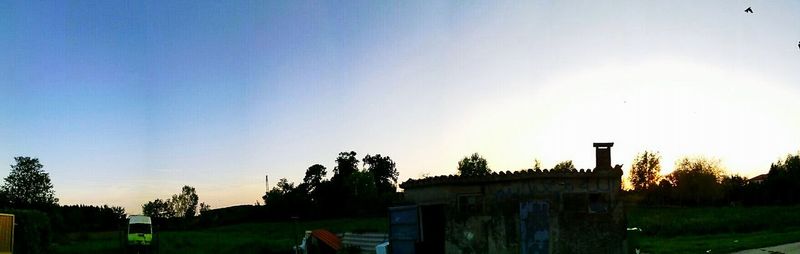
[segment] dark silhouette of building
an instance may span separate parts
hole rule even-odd
[[[400,185],[410,205],[390,208],[390,237],[395,253],[623,253],[625,236],[625,216],[622,204],[618,197],[621,187],[622,165],[611,166],[610,150],[614,143],[594,143],[596,154],[596,167],[592,170],[573,170],[569,171],[537,170],[530,169],[516,172],[498,172],[476,176],[440,176],[406,181]]]

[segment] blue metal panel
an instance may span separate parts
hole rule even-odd
[[[550,232],[548,217],[549,219],[549,207],[548,203],[541,201],[529,201],[520,203],[520,236],[521,254],[545,254],[549,253],[549,248]]]
[[[411,254],[415,253],[415,245],[419,238],[419,221],[418,206],[404,206],[402,207],[395,207],[389,208],[390,228],[389,238],[390,240],[390,245],[393,254]]]

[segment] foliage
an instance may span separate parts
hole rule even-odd
[[[396,191],[396,185],[399,174],[396,168],[396,163],[388,156],[383,157],[379,154],[372,156],[368,154],[368,155],[364,157],[363,162],[366,166],[366,170],[372,175],[375,186],[379,194],[394,192]]]
[[[465,157],[460,161],[458,163],[458,171],[460,175],[465,176],[473,176],[490,174],[491,170],[488,166],[487,161],[477,153],[473,153],[471,156]]]
[[[5,179],[5,184],[0,188],[10,206],[14,208],[43,208],[57,205],[58,202],[48,173],[43,170],[43,165],[39,162],[38,158],[22,157],[15,157],[16,164],[11,166],[11,171]]]
[[[635,190],[645,190],[656,185],[661,168],[660,162],[661,158],[660,154],[656,152],[644,151],[644,152],[636,156],[633,161],[630,172],[629,180]]]
[[[197,206],[199,198],[194,187],[188,186],[184,186],[180,194],[174,194],[170,200],[175,216],[180,217],[190,218],[194,217],[197,212]]]
[[[554,166],[553,171],[562,172],[577,170],[573,164],[572,160],[566,160],[568,161],[563,161],[559,163]]]
[[[208,205],[204,203],[200,203],[199,205],[200,209],[199,207],[200,214],[202,214],[210,210],[211,210],[210,205]]]
[[[175,217],[175,215],[171,202],[168,200],[165,201],[160,199],[153,200],[155,201],[150,201],[143,205],[142,209],[144,215],[149,216],[155,219],[162,219]]]
[[[182,189],[180,194],[174,194],[170,199],[164,200],[158,199],[148,202],[142,206],[143,214],[151,217],[155,219],[184,218],[188,219],[194,217],[197,213],[199,197],[196,193],[195,188],[190,186],[184,186]]]
[[[48,253],[47,249],[52,239],[52,231],[50,221],[47,215],[43,212],[35,210],[30,210],[12,209],[10,210],[0,210],[1,213],[15,214],[15,218],[14,251],[15,254],[33,254]]]
[[[720,182],[722,179],[723,170],[719,160],[714,160],[701,157],[694,158],[682,158],[676,162],[675,170],[666,177],[674,187],[672,191],[673,197],[677,200],[679,204],[705,204],[712,203],[720,199],[722,194],[720,186]]]
[[[319,186],[324,179],[326,175],[326,168],[322,165],[318,164],[314,164],[307,169],[303,181],[309,188],[309,191],[313,191],[313,189]]]
[[[533,169],[536,170],[540,170],[542,169],[541,165],[541,161],[538,159],[534,159],[534,164]]]
[[[749,189],[747,185],[747,178],[739,175],[727,175],[722,178],[721,183],[721,187],[722,193],[726,200],[730,203],[743,203],[747,197],[747,193]]]
[[[777,161],[771,165],[765,184],[768,194],[778,203],[789,203],[793,204],[800,203],[800,153],[787,155],[785,159]]]
[[[353,151],[339,153],[332,177],[328,180],[324,179],[326,172],[326,168],[318,163],[307,168],[303,182],[297,185],[282,178],[275,187],[267,192],[262,198],[267,209],[265,213],[270,218],[285,218],[289,217],[314,218],[326,218],[346,216],[384,214],[386,208],[398,197],[396,187],[398,174],[395,162],[388,156],[383,156],[379,154],[365,156],[363,160],[364,169],[358,169],[359,162],[356,158],[357,153]]]
[[[126,221],[127,217],[124,208],[116,206],[111,206],[105,205],[101,206],[81,205],[72,205],[68,206],[62,206],[52,211],[51,216],[55,214],[61,217],[51,221],[54,227],[58,226],[57,229],[62,232],[81,232],[92,231],[115,230]]]
[[[353,151],[348,152],[341,152],[337,158],[336,161],[337,166],[334,169],[334,175],[331,179],[335,181],[342,180],[358,170],[358,165],[359,161],[356,157],[357,153]]]

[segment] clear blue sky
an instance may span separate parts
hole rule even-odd
[[[318,162],[332,170],[337,152],[355,150],[361,156],[378,153],[391,156],[397,163],[401,180],[422,176],[454,173],[457,160],[473,151],[485,155],[494,170],[513,170],[531,167],[537,157],[547,167],[571,158],[581,168],[593,168],[592,141],[614,141],[613,163],[628,165],[635,154],[647,148],[663,153],[665,173],[680,156],[702,155],[721,159],[729,172],[752,176],[766,172],[770,163],[800,147],[800,1],[507,1],[475,2],[406,1],[390,2],[233,1],[222,3],[187,1],[1,1],[0,6],[0,162],[9,166],[16,155],[39,157],[50,174],[62,204],[109,204],[125,206],[130,213],[138,213],[143,202],[177,193],[184,184],[196,187],[202,201],[217,207],[256,202],[264,192],[263,175],[298,182],[307,167]],[[2,166],[0,175],[6,175],[10,167]],[[751,5],[755,14],[742,12]]]

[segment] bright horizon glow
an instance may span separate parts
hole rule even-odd
[[[767,172],[770,164],[800,150],[800,56],[796,43],[800,38],[800,2],[753,2],[754,15],[743,13],[744,5],[728,1],[692,2],[654,1],[557,1],[472,3],[456,2],[329,3],[323,2],[199,3],[191,6],[166,2],[38,3],[0,2],[0,46],[7,57],[0,58],[0,161],[9,166],[15,156],[37,156],[50,174],[61,204],[122,205],[129,214],[140,213],[142,203],[178,193],[183,185],[195,186],[201,201],[215,208],[259,202],[264,192],[264,175],[268,173],[272,186],[281,178],[298,183],[309,166],[322,163],[331,175],[338,152],[355,150],[360,159],[369,154],[389,155],[397,164],[401,181],[426,175],[455,174],[458,159],[478,151],[495,171],[530,169],[537,158],[546,169],[561,161],[572,159],[577,168],[594,168],[594,142],[614,142],[611,161],[628,169],[635,155],[645,150],[661,152],[663,174],[670,173],[677,159],[692,155],[720,159],[728,173],[751,177]],[[0,175],[6,176],[11,167],[0,167]]]

